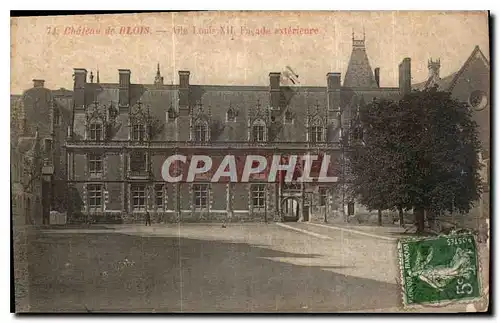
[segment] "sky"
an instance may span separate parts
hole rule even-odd
[[[118,69],[131,69],[131,83],[153,84],[158,62],[165,84],[178,83],[178,70],[190,70],[190,84],[251,85],[269,85],[269,72],[281,72],[289,65],[298,75],[302,86],[325,86],[327,72],[341,72],[343,81],[352,48],[352,33],[358,39],[365,35],[366,49],[372,68],[380,67],[380,86],[398,86],[398,66],[404,57],[411,57],[413,83],[424,81],[428,74],[427,62],[429,58],[441,58],[441,77],[457,72],[477,45],[489,60],[489,42],[488,17],[486,12],[376,12],[362,11],[354,12],[290,12],[221,12],[153,13],[102,15],[29,17],[11,18],[11,94],[19,94],[32,86],[32,79],[44,79],[46,87],[51,89],[72,88],[73,68],[84,68],[95,73],[98,68],[101,83],[118,83]],[[290,34],[288,27],[302,30],[303,34]]]

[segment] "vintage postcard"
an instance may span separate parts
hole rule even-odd
[[[489,310],[490,230],[490,57],[489,12],[277,12],[218,12],[214,11],[11,17],[11,202],[15,312],[236,313],[430,312],[434,313],[485,312]]]

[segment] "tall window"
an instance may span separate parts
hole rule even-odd
[[[143,172],[147,170],[147,155],[145,152],[135,151],[130,154],[130,170],[133,172]]]
[[[144,141],[145,139],[145,127],[144,125],[140,123],[137,123],[132,125],[132,140],[137,141]]]
[[[194,184],[193,187],[193,191],[194,205],[195,209],[201,209],[203,210],[208,208],[208,184]]]
[[[94,153],[88,155],[88,164],[89,172],[91,176],[100,176],[102,175],[103,167],[103,159],[101,154],[94,154]]]
[[[89,128],[90,140],[97,141],[103,140],[102,139],[102,134],[103,128],[101,123],[91,123]]]
[[[253,185],[252,186],[252,205],[253,209],[261,209],[265,208],[265,184],[255,184]]]
[[[87,184],[87,188],[88,204],[89,208],[94,208],[94,209],[103,207],[102,206],[102,185],[100,184]]]
[[[327,188],[323,187],[320,187],[319,190],[319,205],[321,206],[325,206],[327,203]]]
[[[314,125],[316,126],[312,126],[310,132],[310,141],[313,142],[319,142],[323,141],[323,130],[321,126],[320,126]]]
[[[155,204],[157,209],[163,209],[164,201],[164,191],[163,193],[164,188],[162,184],[159,184],[155,185]]]
[[[194,130],[194,137],[195,141],[200,142],[204,142],[208,140],[207,130],[207,126],[206,123],[202,122],[200,122],[196,124]]]
[[[252,128],[252,138],[254,142],[261,142],[265,141],[265,137],[266,133],[265,128],[265,123],[261,120],[259,120],[255,122]]]
[[[145,210],[146,206],[146,185],[142,184],[135,184],[131,186],[131,196],[132,206],[133,210]]]

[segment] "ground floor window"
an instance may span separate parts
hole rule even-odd
[[[155,185],[155,204],[157,209],[163,209],[164,201],[164,187],[162,184],[159,184]]]
[[[132,207],[134,211],[146,210],[146,185],[142,184],[133,184],[135,185],[131,185],[131,195]]]
[[[203,210],[208,209],[208,203],[209,189],[208,184],[194,184],[193,187],[193,201],[195,209],[199,209]]]
[[[251,193],[252,205],[253,209],[264,209],[265,207],[265,184],[253,184],[251,188]]]
[[[101,209],[102,205],[102,195],[103,191],[102,188],[102,184],[87,184],[87,188],[88,206],[91,209]]]

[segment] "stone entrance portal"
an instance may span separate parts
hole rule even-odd
[[[281,203],[281,208],[284,222],[297,222],[299,219],[300,215],[299,210],[300,212],[300,206],[299,199],[296,197],[291,196],[293,197],[284,197]]]

